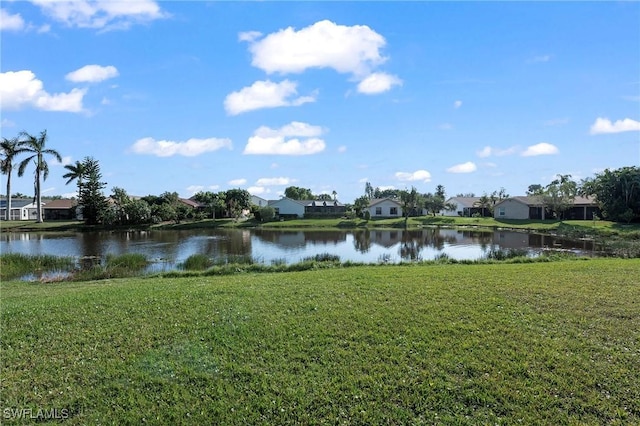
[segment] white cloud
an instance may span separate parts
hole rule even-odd
[[[70,27],[105,29],[126,29],[135,23],[142,23],[167,17],[166,13],[162,11],[157,3],[152,0],[119,1],[107,0],[62,0],[58,1],[42,0],[31,0],[34,4],[38,5],[47,16]]]
[[[143,154],[154,155],[160,157],[169,157],[175,155],[180,155],[190,157],[195,156],[225,148],[231,149],[232,145],[231,140],[227,139],[214,138],[202,139],[191,138],[185,142],[178,142],[161,140],[157,141],[150,137],[137,140],[131,147],[130,151],[139,154]]]
[[[315,102],[315,96],[303,96],[292,99],[297,93],[297,83],[287,80],[277,83],[266,81],[256,81],[249,87],[245,87],[237,92],[233,92],[227,96],[224,102],[225,109],[228,114],[235,115],[252,110],[285,106],[298,106],[310,102]]]
[[[390,90],[394,85],[402,85],[402,80],[395,76],[382,72],[378,72],[369,75],[360,82],[357,87],[358,92],[365,94],[379,94]]]
[[[266,188],[258,186],[252,186],[246,189],[252,195],[261,195],[266,193],[270,193],[270,191]]]
[[[403,181],[422,181],[426,183],[431,181],[431,175],[428,171],[424,170],[419,170],[414,172],[396,172],[395,175],[396,179]]]
[[[310,68],[331,68],[340,73],[348,73],[358,76],[366,76],[373,69],[387,60],[381,55],[380,51],[385,45],[385,39],[367,26],[361,25],[349,26],[339,25],[325,19],[298,31],[291,27],[269,34],[260,40],[257,33],[243,33],[240,37],[250,42],[249,49],[253,56],[252,65],[270,73],[300,73]]]
[[[253,42],[254,41],[262,36],[262,33],[258,31],[246,31],[248,32],[243,32],[239,33],[238,38],[239,41]]]
[[[190,186],[189,186],[185,189],[192,195],[204,190],[204,186],[200,185],[192,185]]]
[[[15,125],[15,123],[9,119],[3,118],[2,119],[0,122],[0,127],[14,127]]]
[[[528,63],[542,63],[550,61],[551,57],[551,55],[538,55],[540,56],[535,56],[527,60]]]
[[[61,162],[58,162],[55,158],[50,161],[50,164],[53,166],[62,166],[66,165],[71,164],[72,160],[71,156],[63,156]]]
[[[492,148],[494,147],[486,146],[481,150],[476,152],[477,156],[481,158],[484,158],[492,156],[502,156],[513,155],[518,151],[518,147],[516,146],[504,149]]]
[[[447,172],[452,173],[469,173],[473,172],[477,170],[477,166],[472,162],[468,162],[460,164],[447,168]]]
[[[463,103],[461,100],[456,100],[453,105],[454,108],[457,109],[461,107]]]
[[[339,153],[343,153],[347,151],[347,147],[343,145],[341,146],[339,146],[337,150]]]
[[[293,122],[278,129],[273,129],[266,126],[262,126],[255,131],[253,136],[249,138],[248,142],[244,150],[243,154],[264,154],[287,155],[306,155],[315,154],[321,152],[325,149],[325,141],[317,137],[324,133],[321,127],[299,122]]]
[[[68,93],[49,94],[44,90],[42,81],[36,78],[34,72],[27,70],[20,71],[0,73],[0,100],[2,109],[18,109],[30,106],[40,110],[53,111],[82,112],[83,108],[82,104],[83,98],[86,93],[86,89],[80,89],[74,88]]]
[[[119,73],[115,66],[87,65],[83,67],[67,74],[66,79],[73,82],[100,82],[112,78],[117,77]]]
[[[442,130],[451,130],[453,129],[453,125],[449,123],[443,123],[439,125],[438,128]]]
[[[243,178],[238,178],[240,179],[235,179],[228,181],[228,184],[234,186],[241,186],[246,184],[247,182],[247,180]]]
[[[269,186],[288,185],[295,181],[287,177],[277,177],[275,178],[261,178],[256,181],[256,185],[261,186]]]
[[[598,117],[590,129],[590,133],[593,135],[598,134],[602,134],[617,133],[629,131],[640,131],[640,122],[629,118],[627,118],[613,122],[607,118],[602,118]]]
[[[0,31],[19,31],[25,29],[25,23],[23,19],[20,14],[11,14],[4,9],[0,9]]]
[[[557,147],[553,145],[548,143],[543,142],[538,144],[530,146],[523,152],[522,152],[521,156],[529,156],[550,155],[557,154],[559,151]]]

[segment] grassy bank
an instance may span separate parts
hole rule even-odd
[[[640,423],[640,260],[601,259],[569,262],[491,265],[370,266],[278,274],[247,274],[219,277],[108,280],[97,282],[41,284],[2,282],[1,394],[3,407],[68,410],[69,424],[104,423],[127,424],[337,424],[636,424]]]

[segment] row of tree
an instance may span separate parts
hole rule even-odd
[[[91,156],[73,164],[65,165],[67,184],[76,181],[78,189],[78,201],[82,209],[82,216],[87,224],[128,224],[148,223],[171,220],[178,221],[198,215],[212,217],[239,217],[243,211],[251,209],[256,216],[271,217],[273,212],[252,207],[248,191],[241,189],[233,189],[216,193],[210,192],[199,192],[192,198],[206,207],[206,212],[198,212],[181,202],[177,193],[164,193],[159,196],[130,197],[123,188],[113,188],[110,200],[104,196],[103,191],[107,184],[102,179],[99,162]],[[590,196],[596,200],[605,219],[628,222],[640,219],[640,167],[631,166],[597,173],[594,177],[585,179],[579,184],[572,180],[570,175],[560,175],[547,185],[533,184],[528,187],[527,195],[540,196],[546,208],[562,220],[564,212],[571,207],[576,196]],[[22,131],[16,138],[2,138],[0,149],[2,154],[0,165],[1,173],[7,175],[6,193],[7,197],[6,219],[10,220],[11,204],[11,179],[13,170],[16,166],[18,176],[22,177],[31,163],[34,167],[34,190],[37,207],[37,222],[43,222],[41,184],[49,176],[48,155],[61,163],[62,158],[59,152],[47,146],[48,137],[45,129],[37,136]],[[356,199],[350,209],[362,217],[373,199],[382,198],[395,198],[401,203],[406,222],[409,216],[419,214],[423,209],[434,215],[443,210],[452,210],[455,206],[447,204],[445,190],[441,184],[437,186],[434,193],[421,194],[413,187],[409,190],[375,188],[367,181],[364,195]],[[482,215],[493,213],[493,206],[510,195],[502,188],[489,194],[484,193],[476,204]],[[285,197],[300,200],[316,199],[335,200],[338,193],[314,195],[310,189],[291,186],[285,189]],[[26,155],[18,162],[18,156]]]

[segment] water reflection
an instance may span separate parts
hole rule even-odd
[[[433,259],[443,254],[456,259],[476,259],[484,257],[490,249],[525,249],[535,254],[544,249],[558,249],[575,251],[584,254],[594,253],[595,248],[592,241],[572,240],[557,238],[553,236],[506,231],[488,231],[424,228],[412,230],[360,230],[283,231],[258,229],[250,230],[223,229],[219,230],[140,231],[87,232],[66,234],[9,232],[1,234],[2,253],[13,252],[38,255],[48,254],[81,258],[103,257],[108,254],[141,253],[154,262],[163,264],[162,269],[173,268],[193,254],[205,254],[215,259],[224,259],[235,256],[247,256],[267,264],[275,260],[294,263],[317,254],[328,253],[338,255],[344,261],[372,263],[384,258],[392,262],[424,260]]]

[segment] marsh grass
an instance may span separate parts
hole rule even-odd
[[[302,272],[180,278],[157,277],[45,285],[2,281],[0,393],[5,407],[68,408],[70,415],[65,424],[401,424],[640,424],[640,307],[640,260],[597,259],[578,262],[453,265],[360,266]]]
[[[0,255],[0,279],[5,280],[14,279],[29,274],[33,274],[63,271],[71,271],[75,266],[75,260],[71,257],[65,257],[49,255],[28,255],[17,253],[6,253]]]
[[[214,261],[208,256],[203,254],[195,254],[188,257],[182,264],[178,265],[178,269],[189,270],[205,270],[214,265]]]

